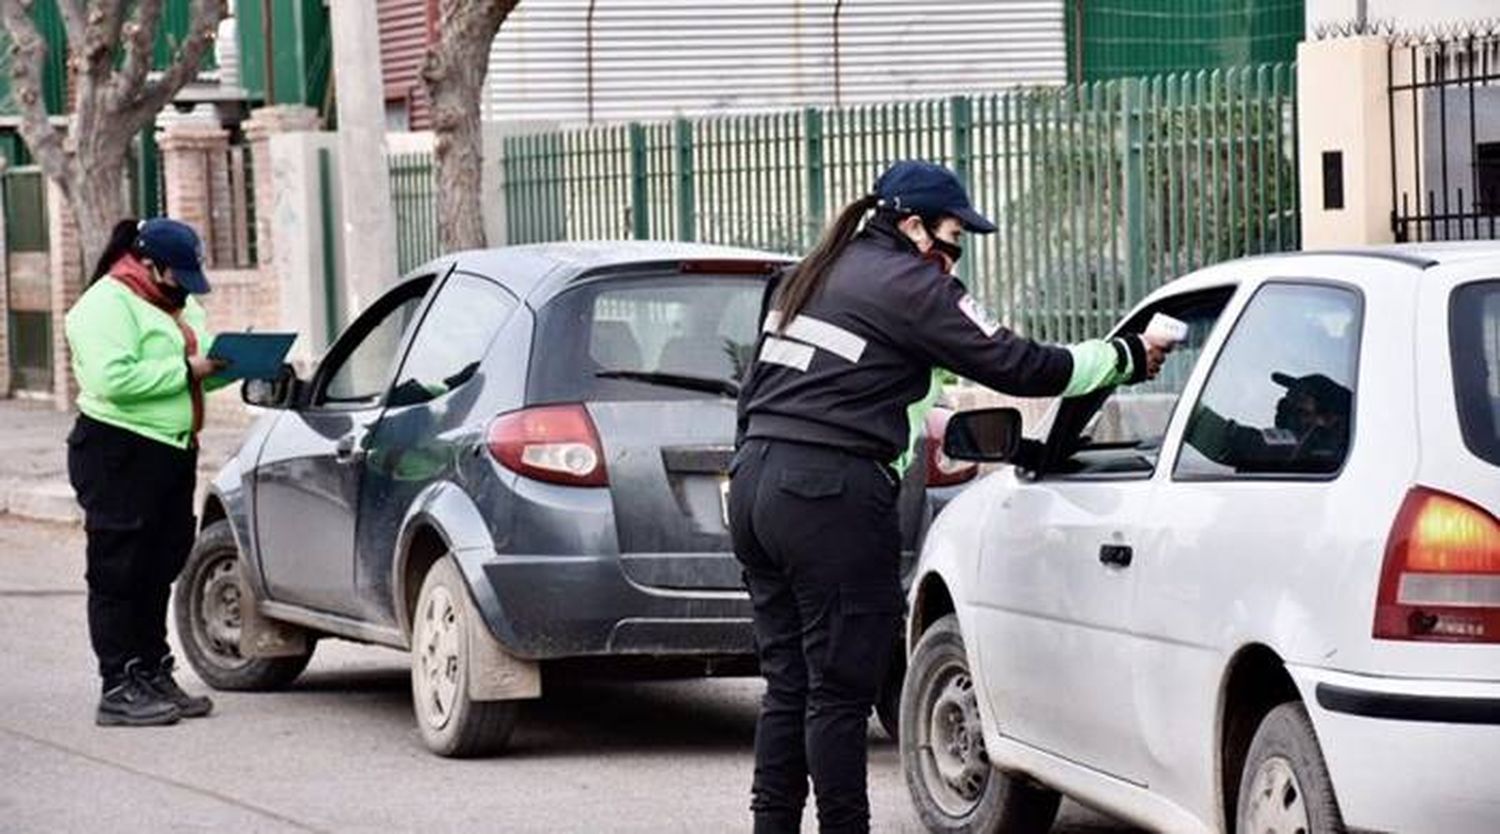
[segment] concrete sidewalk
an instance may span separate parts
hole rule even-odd
[[[83,517],[67,478],[65,441],[77,415],[72,412],[59,412],[48,403],[0,398],[0,512],[35,520],[70,523],[80,523]],[[200,491],[238,447],[244,431],[242,426],[210,426],[201,435],[199,487]]]

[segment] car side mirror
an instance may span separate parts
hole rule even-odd
[[[283,365],[277,377],[273,379],[249,379],[244,382],[241,389],[242,400],[246,405],[275,409],[286,409],[291,407],[298,387],[298,382],[294,369],[289,365]]]
[[[990,408],[955,413],[949,420],[944,437],[944,454],[956,460],[983,462],[1013,462],[1019,454],[1022,444],[1022,416],[1015,408]]]

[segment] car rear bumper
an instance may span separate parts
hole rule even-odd
[[[525,658],[542,660],[591,655],[679,656],[749,655],[754,652],[749,595],[741,591],[657,589],[630,581],[616,556],[531,556],[489,553],[464,559],[471,574],[477,604],[492,632],[509,650]]]
[[[1500,682],[1384,678],[1305,668],[1293,670],[1313,721],[1346,823],[1352,828],[1383,831],[1491,834],[1500,828]]]

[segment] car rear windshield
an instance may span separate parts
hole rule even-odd
[[[1465,285],[1455,291],[1450,302],[1451,346],[1458,406],[1464,439],[1469,449],[1487,462],[1500,466],[1500,279]]]
[[[726,396],[738,381],[755,348],[764,277],[673,273],[595,280],[561,293],[539,310],[528,388],[529,403],[716,398]],[[713,391],[713,382],[728,383],[724,390]]]

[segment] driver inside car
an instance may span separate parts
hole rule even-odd
[[[1332,472],[1345,457],[1349,439],[1349,424],[1352,411],[1352,395],[1349,389],[1323,374],[1310,374],[1298,377],[1276,371],[1271,376],[1272,381],[1287,390],[1277,403],[1274,425],[1268,428],[1247,427],[1200,405],[1188,427],[1186,440],[1193,448],[1211,460],[1243,472],[1252,472],[1272,465],[1279,471],[1291,469],[1309,472]]]

